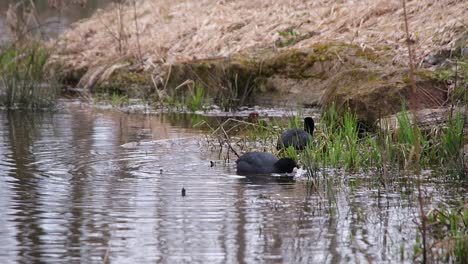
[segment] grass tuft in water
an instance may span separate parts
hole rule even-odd
[[[126,95],[124,95],[117,93],[114,92],[111,97],[110,100],[110,104],[115,107],[122,107],[126,105],[128,105],[129,101],[129,97]]]
[[[441,142],[439,151],[441,155],[441,164],[443,168],[447,168],[448,174],[461,178],[465,178],[464,171],[463,148],[463,133],[464,121],[461,113],[457,113],[454,117],[450,116],[447,123],[447,127],[443,129],[441,136]]]
[[[190,96],[187,101],[187,106],[190,111],[194,112],[198,110],[202,110],[205,105],[205,91],[203,86],[199,84],[196,84],[194,90]]]
[[[343,138],[345,145],[346,150],[343,151],[344,157],[344,165],[347,170],[350,171],[357,169],[361,162],[359,153],[358,152],[358,145],[359,141],[358,134],[358,124],[356,115],[348,111],[344,114],[343,121],[343,127],[342,132]],[[361,151],[361,153],[368,153]]]
[[[395,169],[405,173],[415,168],[415,146],[417,139],[422,147],[421,165],[427,169],[439,167],[449,174],[461,178],[464,172],[463,155],[463,116],[459,113],[449,120],[446,128],[422,132],[419,127],[414,127],[403,103],[401,112],[397,116],[398,130],[382,129],[374,133],[359,133],[359,122],[354,114],[348,111],[338,116],[333,104],[322,116],[321,122],[317,126],[314,135],[314,143],[309,145],[307,149],[299,154],[301,161],[314,176],[320,171],[324,172],[326,168],[344,169],[349,172],[362,172],[372,170],[388,177],[389,171]]]
[[[54,76],[50,77],[47,73],[47,62],[50,55],[49,51],[39,44],[32,43],[21,47],[19,46],[11,46],[0,49],[0,104],[8,108],[20,108],[37,109],[50,107],[54,105],[58,94],[58,83]]]
[[[404,165],[404,171],[411,167],[415,167],[414,161],[416,143],[416,140],[420,140],[419,145],[424,147],[424,139],[421,134],[419,127],[415,127],[410,120],[409,114],[406,109],[404,102],[401,109],[401,112],[397,115],[397,119],[399,127],[396,133],[397,141],[393,146],[394,151],[396,151],[396,157],[399,163]]]

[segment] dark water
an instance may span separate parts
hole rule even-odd
[[[209,162],[217,156],[200,144],[201,131],[192,129],[193,121],[188,117],[168,115],[142,115],[85,109],[75,105],[56,113],[0,112],[0,256],[0,263],[264,263],[379,263],[412,262],[418,215],[415,187],[402,182],[396,189],[380,191],[367,180],[351,179],[330,189],[312,189],[302,180],[279,182],[266,178],[251,179],[235,176],[233,167],[219,162],[212,168]],[[442,185],[435,188],[428,184],[424,189],[427,196],[427,209],[439,203],[462,199],[467,191]],[[186,197],[181,196],[182,186],[187,190]]]

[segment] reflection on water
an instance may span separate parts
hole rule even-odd
[[[36,0],[34,2],[38,17],[40,27],[34,26],[33,30],[41,30],[48,37],[55,37],[59,33],[70,27],[71,24],[81,19],[91,16],[97,9],[106,7],[113,0],[87,0],[85,5],[78,4],[78,1],[64,1],[62,0],[54,2],[58,5],[54,9],[51,5],[54,1],[46,0]],[[9,32],[6,20],[6,14],[10,5],[15,5],[21,1],[15,0],[2,0],[0,3],[0,44],[12,40],[11,32]]]
[[[0,112],[0,239],[0,263],[66,262],[101,263],[106,260],[112,263],[290,263],[399,262],[402,247],[405,260],[411,262],[412,251],[411,246],[415,241],[417,205],[413,186],[400,185],[405,192],[392,191],[384,192],[357,179],[349,179],[349,184],[333,189],[312,189],[302,180],[277,180],[269,178],[247,178],[235,176],[233,167],[220,164],[210,168],[210,159],[217,156],[200,146],[198,137],[204,132],[193,130],[191,119],[165,115],[150,116],[81,109],[74,105],[71,110],[54,113]],[[454,197],[449,188],[428,186],[426,190],[433,203]],[[181,196],[182,186],[188,191],[186,197]]]

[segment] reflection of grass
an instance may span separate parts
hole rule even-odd
[[[11,46],[0,50],[0,79],[1,83],[0,98],[0,104],[9,108],[13,107],[28,108],[35,109],[53,106],[58,93],[57,82],[52,78],[47,78],[46,70],[46,66],[49,56],[49,51],[38,44],[33,43],[20,47]]]

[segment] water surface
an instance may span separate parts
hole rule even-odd
[[[71,24],[81,19],[89,17],[99,8],[104,8],[113,0],[85,0],[86,4],[79,4],[80,1],[66,1],[60,0],[56,1],[44,0],[34,0],[37,17],[37,24],[33,23],[29,24],[29,33],[38,34],[43,33],[45,38],[55,37],[62,32],[71,26]],[[0,44],[12,41],[14,37],[9,29],[9,23],[13,23],[13,25],[17,25],[15,21],[7,21],[7,12],[10,6],[15,6],[22,1],[17,0],[2,0],[0,3]],[[14,14],[18,17],[22,17],[22,11],[18,14]],[[26,26],[22,21],[20,26]],[[49,4],[51,3],[56,3],[56,6]],[[30,2],[28,0],[22,2]]]
[[[335,263],[376,262],[380,263],[411,262],[418,218],[418,205],[413,185],[402,182],[396,188],[385,191],[372,181],[346,177],[343,183],[333,188],[313,188],[304,180],[280,181],[266,177],[247,178],[236,176],[233,164],[226,164],[202,144],[200,136],[207,132],[191,128],[195,120],[189,115],[142,115],[90,109],[76,104],[54,113],[0,112],[0,226],[0,263],[104,263]],[[427,185],[423,187],[427,196],[427,208],[442,202],[451,203],[465,198],[466,190],[448,185]],[[186,188],[186,197],[181,196],[181,188]],[[217,164],[213,167],[209,166],[212,159]]]

